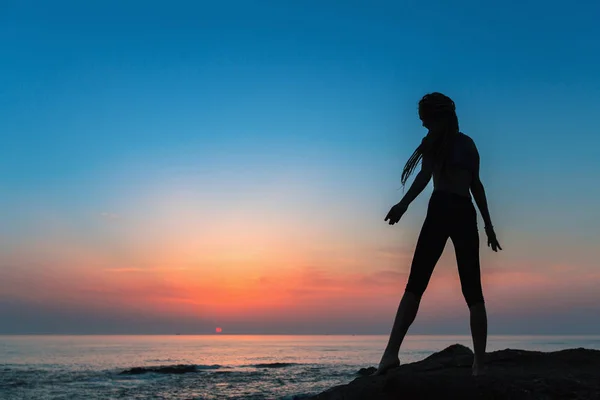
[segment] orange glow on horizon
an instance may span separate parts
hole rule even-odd
[[[111,218],[100,222],[107,225],[106,243],[78,234],[63,220],[57,233],[51,234],[51,227],[2,255],[3,261],[16,267],[3,271],[0,293],[7,298],[18,299],[31,303],[109,312],[120,311],[143,311],[146,315],[190,318],[207,320],[207,332],[222,333],[221,323],[233,332],[232,321],[277,321],[301,319],[308,322],[336,318],[389,317],[394,311],[403,293],[414,249],[412,240],[400,245],[368,242],[356,244],[344,237],[329,239],[326,231],[313,231],[311,226],[297,227],[293,222],[267,218],[232,218],[221,226],[213,220],[218,217],[198,214],[184,203],[182,207],[166,207],[150,219]],[[483,291],[491,307],[504,312],[521,312],[524,302],[531,305],[526,310],[548,308],[549,304],[564,307],[597,303],[598,272],[575,265],[545,265],[543,261],[520,262],[507,259],[494,267],[482,262]],[[436,269],[424,297],[423,317],[431,318],[466,307],[462,298],[453,253],[448,249]],[[156,226],[166,229],[149,229]]]

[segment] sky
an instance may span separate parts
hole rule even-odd
[[[224,334],[388,334],[405,285],[418,233],[426,211],[431,184],[393,228],[383,221],[387,211],[402,198],[401,168],[426,133],[417,117],[417,102],[426,92],[441,91],[456,101],[461,130],[475,140],[481,156],[481,174],[502,252],[490,251],[481,228],[482,277],[491,334],[600,334],[600,212],[598,111],[600,107],[600,3],[544,1],[331,1],[53,1],[3,0],[0,11],[0,333],[88,333],[111,334],[212,333],[220,326]],[[468,309],[461,293],[453,250],[450,240],[422,300],[420,312],[409,334],[468,334]]]

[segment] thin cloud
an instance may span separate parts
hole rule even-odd
[[[146,273],[163,272],[182,271],[186,271],[191,269],[188,267],[116,267],[112,268],[104,268],[103,271],[111,273]]]
[[[400,244],[402,245],[387,246],[383,246],[378,248],[374,250],[374,256],[392,260],[397,261],[403,261],[412,259],[414,250],[414,246],[411,246],[407,244]]]
[[[110,221],[115,221],[121,219],[121,216],[115,213],[109,212],[101,212],[100,214],[101,218]]]
[[[118,273],[125,273],[144,272],[149,272],[150,270],[146,268],[130,267],[126,267],[124,268],[105,268],[104,270],[105,272]]]

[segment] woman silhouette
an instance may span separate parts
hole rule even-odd
[[[402,342],[417,313],[420,301],[436,264],[443,251],[448,238],[452,239],[455,249],[462,292],[470,310],[470,323],[475,357],[472,368],[473,375],[481,374],[483,370],[487,336],[487,318],[480,277],[479,242],[476,211],[471,200],[472,195],[482,215],[489,244],[493,251],[502,250],[495,235],[488,209],[484,187],[479,177],[479,155],[474,142],[470,137],[460,132],[454,102],[443,94],[435,92],[425,95],[419,102],[419,116],[428,133],[409,159],[403,169],[401,180],[403,187],[421,160],[421,169],[410,188],[400,202],[392,207],[385,219],[391,226],[398,222],[410,204],[423,190],[433,176],[434,190],[429,202],[427,214],[418,239],[405,292],[399,306],[387,346],[383,355],[376,374],[383,374],[389,369],[399,365],[398,353]]]

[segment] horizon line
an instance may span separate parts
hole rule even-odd
[[[388,336],[388,333],[367,334],[335,333],[328,334],[326,333],[304,333],[300,334],[288,333],[0,333],[0,337],[13,336]],[[561,337],[569,336],[590,337],[600,336],[600,333],[563,333],[565,334],[555,333],[551,334],[547,333],[525,333],[519,334],[511,333],[488,334],[488,337]],[[442,337],[465,336],[471,337],[470,333],[454,334],[407,334],[406,337],[416,337],[429,336]]]

